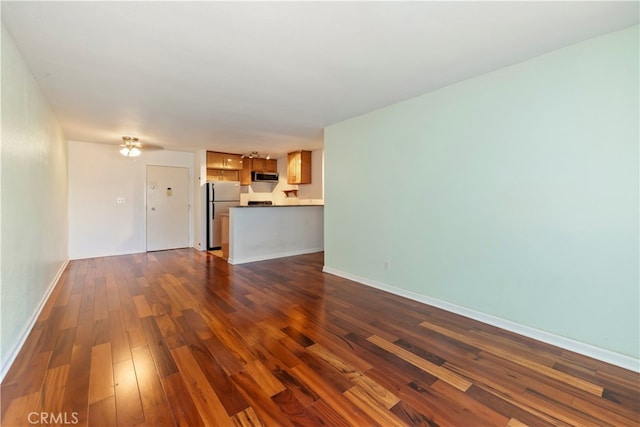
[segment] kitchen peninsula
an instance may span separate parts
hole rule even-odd
[[[229,209],[229,242],[228,263],[233,264],[239,264],[263,260],[317,252],[324,250],[323,205],[303,204],[296,205],[248,206],[233,207]]]

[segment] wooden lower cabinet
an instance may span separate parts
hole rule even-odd
[[[228,260],[229,252],[229,214],[221,214],[221,243],[222,257],[226,260]]]

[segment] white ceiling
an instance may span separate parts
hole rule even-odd
[[[2,2],[2,19],[57,115],[69,140],[119,144],[121,135],[136,135],[143,141],[181,150],[204,148],[240,153],[254,150],[278,156],[295,149],[322,147],[323,127],[582,40],[638,24],[639,2],[160,2]]]

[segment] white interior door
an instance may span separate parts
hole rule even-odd
[[[188,168],[180,167],[156,166],[147,165],[146,187],[147,208],[146,216],[147,240],[147,251],[154,251],[188,247],[189,241],[189,177]]]

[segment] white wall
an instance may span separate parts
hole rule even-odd
[[[190,246],[193,246],[194,190],[194,153],[164,150],[160,151],[145,151],[137,158],[127,158],[119,154],[117,146],[71,141],[69,145],[69,257],[73,259],[146,252],[146,212],[145,207],[146,165],[175,166],[189,168],[190,196]],[[115,202],[118,197],[125,197],[125,204],[119,204]]]
[[[603,350],[636,359],[640,357],[640,308],[638,235],[639,117],[639,44],[637,27],[591,39],[325,128],[325,261],[327,269],[485,314]]]
[[[2,111],[1,150],[1,197],[0,310],[1,327],[0,345],[1,365],[0,378],[2,378],[30,330],[36,317],[67,260],[67,142],[51,109],[7,31],[2,25],[1,66]]]
[[[229,263],[237,264],[290,256],[322,251],[324,246],[323,206],[290,206],[285,207],[246,207],[230,208],[229,225]]]

